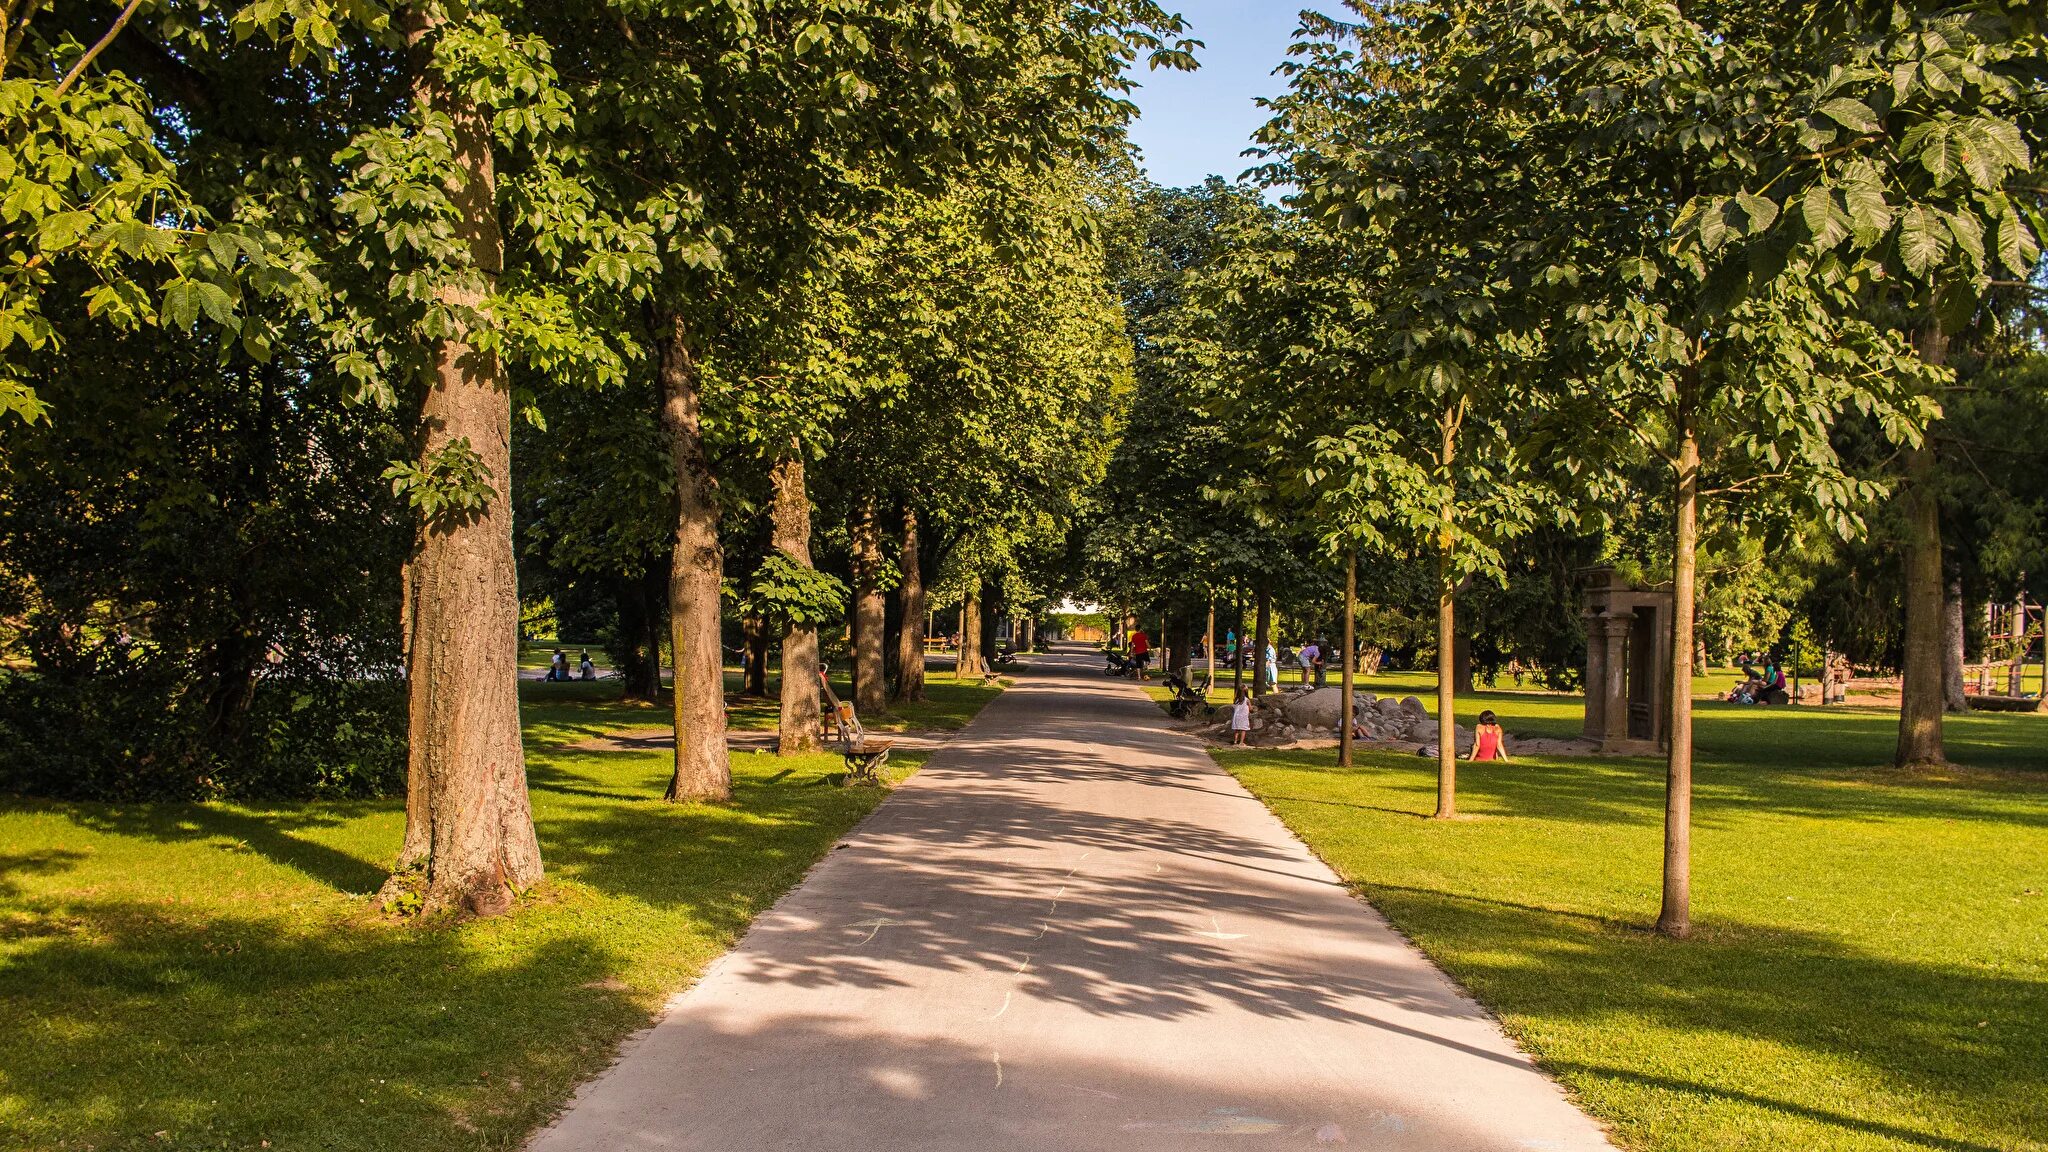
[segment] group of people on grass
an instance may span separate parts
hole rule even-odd
[[[597,680],[597,670],[587,651],[581,651],[573,678],[568,660],[563,650],[557,648],[552,655],[545,680],[549,682],[567,682],[571,680],[593,681]]]
[[[1730,692],[1725,699],[1729,702],[1743,704],[1780,705],[1789,703],[1785,672],[1776,656],[1767,656],[1764,661],[1765,667],[1760,673],[1754,666],[1755,656],[1745,655],[1741,665],[1743,679]]]

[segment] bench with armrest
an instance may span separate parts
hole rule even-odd
[[[848,773],[848,782],[879,783],[879,770],[888,760],[894,740],[871,738],[865,731],[853,706],[839,700],[829,681],[829,670],[821,664],[819,674],[823,696],[836,725],[836,735]]]

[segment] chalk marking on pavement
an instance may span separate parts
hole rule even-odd
[[[1011,1001],[1012,995],[1011,991],[1006,990],[1002,1006],[992,1015],[991,1019],[999,1018],[1006,1013]]]
[[[992,1051],[992,1057],[994,1064],[996,1077],[995,1084],[997,1088],[1001,1088],[1003,1081],[1003,1070],[1002,1063],[999,1051]]]
[[[1196,935],[1221,941],[1227,941],[1238,940],[1246,938],[1246,934],[1224,933],[1220,928],[1220,924],[1216,917],[1212,916],[1212,926],[1215,931],[1207,932],[1198,932]]]
[[[869,934],[853,947],[860,947],[871,941],[878,933],[881,927],[888,926],[897,923],[885,918],[877,918],[872,920],[859,922],[848,926],[857,928],[864,927],[870,927]]]

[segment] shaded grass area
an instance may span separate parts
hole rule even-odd
[[[1332,752],[1218,752],[1218,758],[1502,1021],[1630,1149],[2048,1150],[2048,717],[1992,714],[1950,719],[1949,753],[1967,766],[1938,778],[1890,770],[1897,714],[1880,709],[1759,709],[1707,704],[1701,709],[1695,835],[1695,940],[1674,943],[1647,932],[1658,906],[1663,782],[1661,760],[1543,759],[1460,767],[1461,821],[1433,822],[1434,764],[1413,756],[1363,754],[1355,770],[1337,770]],[[1494,707],[1510,731],[1567,735],[1579,720],[1575,699],[1490,692],[1461,706],[1461,716]]]
[[[534,808],[550,880],[509,918],[427,928],[389,922],[368,904],[402,836],[402,803],[130,806],[0,801],[0,1149],[233,1148],[403,1150],[516,1148],[580,1082],[604,1067],[621,1037],[648,1022],[665,995],[690,980],[881,798],[883,789],[836,787],[839,757],[735,756],[735,801],[726,806],[670,806],[659,800],[671,766],[664,752],[562,752],[583,735],[659,724],[659,710],[622,704],[608,685],[525,685],[526,719]],[[912,773],[923,757],[905,753],[890,762],[892,780]]]

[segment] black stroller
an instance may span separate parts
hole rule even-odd
[[[1169,714],[1176,719],[1186,719],[1198,712],[1204,717],[1213,716],[1218,709],[1207,700],[1209,685],[1206,681],[1201,688],[1193,687],[1180,674],[1169,673],[1162,683],[1175,694],[1168,705]]]
[[[1135,658],[1129,657],[1113,649],[1105,649],[1106,666],[1103,674],[1110,676],[1128,676],[1134,674],[1138,666]]]

